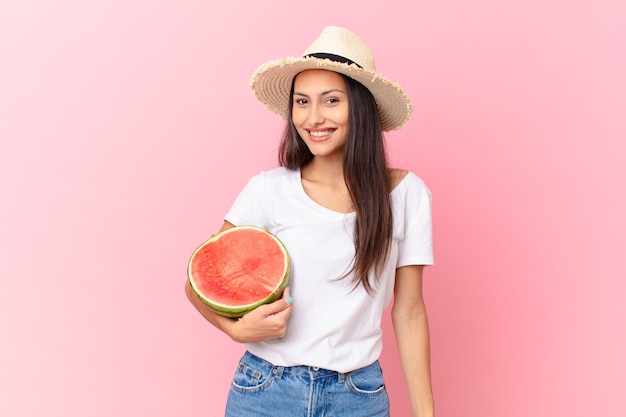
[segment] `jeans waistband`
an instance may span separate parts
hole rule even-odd
[[[312,366],[303,365],[289,366],[283,366],[275,365],[247,351],[246,352],[240,362],[240,366],[244,364],[256,369],[268,369],[277,378],[281,378],[284,373],[299,374],[299,375],[308,376],[314,379],[337,375],[340,382],[341,380],[342,382],[349,373],[343,373],[323,368]],[[369,366],[374,366],[376,362],[371,365]]]

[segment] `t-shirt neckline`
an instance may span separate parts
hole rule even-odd
[[[335,216],[346,217],[351,217],[356,215],[356,211],[347,212],[345,213],[330,209],[317,202],[310,197],[306,192],[302,183],[301,172],[300,167],[294,171],[293,179],[296,183],[296,187],[298,191],[310,207],[330,214]],[[393,195],[398,189],[402,188],[401,185],[406,182],[408,177],[410,176],[411,172],[408,172],[392,190],[390,195]]]

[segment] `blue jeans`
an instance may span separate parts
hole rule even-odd
[[[370,365],[345,374],[329,370],[306,366],[296,366],[288,367],[276,366],[246,351],[239,364],[232,382],[226,407],[226,417],[389,417],[389,400],[385,387],[381,367],[377,361]]]

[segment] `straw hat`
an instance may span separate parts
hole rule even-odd
[[[250,85],[258,100],[271,111],[287,119],[289,98],[293,78],[300,72],[310,69],[324,69],[334,71],[348,76],[359,82],[369,89],[376,101],[382,129],[386,131],[399,129],[409,121],[412,111],[411,104],[406,94],[399,85],[377,73],[372,52],[362,39],[348,30],[340,27],[325,27],[319,36],[304,52],[302,57],[289,57],[270,61],[257,68],[250,79]]]

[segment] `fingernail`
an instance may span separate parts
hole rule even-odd
[[[284,300],[289,304],[292,304],[293,300],[293,298],[292,297],[288,297]]]

